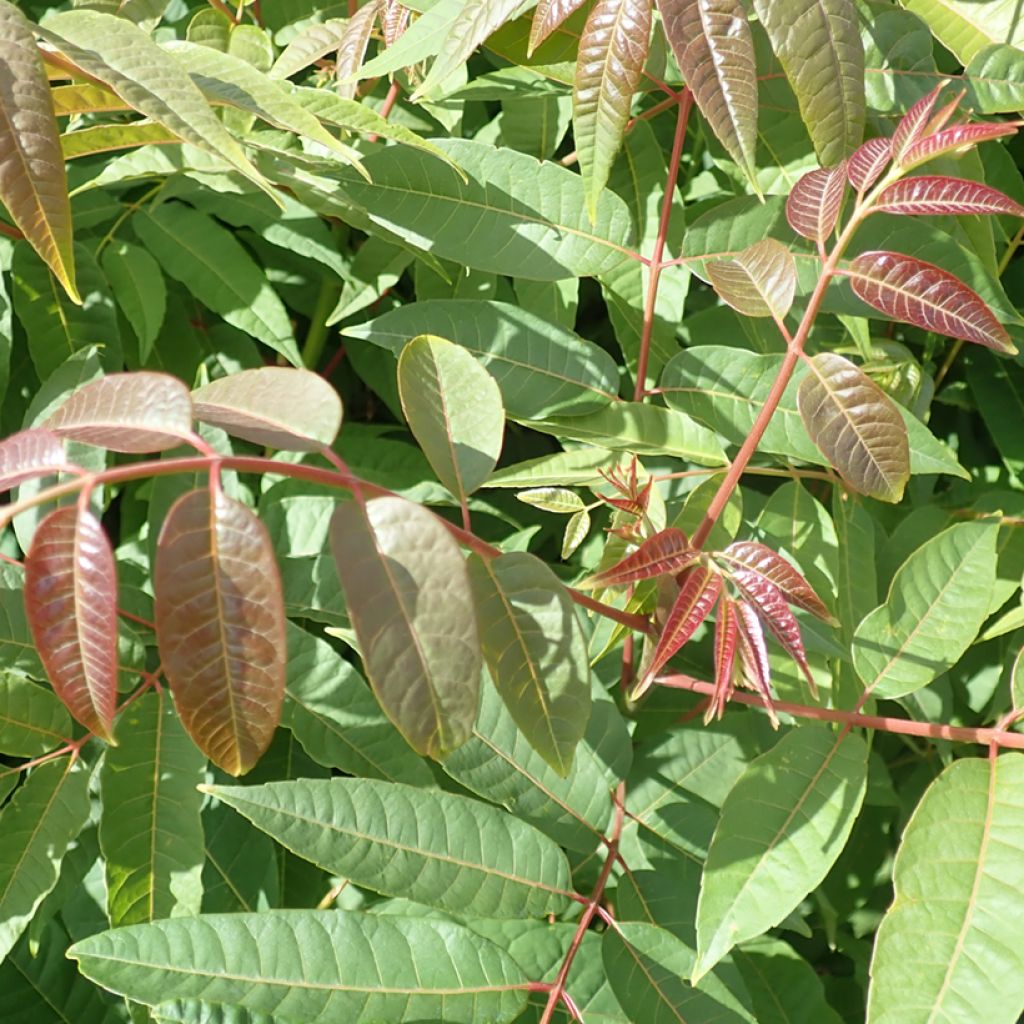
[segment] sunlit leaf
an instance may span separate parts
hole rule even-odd
[[[849,181],[857,191],[862,193],[868,190],[878,179],[890,162],[892,155],[892,139],[884,137],[876,137],[865,142],[856,149],[847,162],[846,169]]]
[[[285,687],[285,618],[279,573],[267,530],[253,512],[218,490],[196,489],[179,498],[167,515],[158,543],[154,572],[157,633],[164,672],[169,680],[182,723],[201,751],[231,775],[242,775],[254,765],[269,744],[279,720]]]
[[[707,272],[713,286],[720,297],[729,305],[745,316],[785,318],[792,303],[797,282],[795,262],[789,249],[774,239],[766,239],[750,246],[731,258],[707,263]]]
[[[904,0],[903,6],[923,19],[937,39],[965,65],[986,45],[994,43],[1006,43],[1019,49],[1024,40],[1024,32],[1015,6],[1005,4],[987,4],[981,9],[971,0]]]
[[[101,153],[150,145],[176,144],[181,141],[172,131],[157,123],[144,121],[117,125],[95,125],[62,134],[60,139],[62,153],[65,160],[72,160]]]
[[[293,37],[278,57],[267,76],[275,80],[289,78],[301,71],[317,60],[338,49],[345,35],[348,21],[338,18],[330,18],[322,22],[312,22],[302,27]]]
[[[885,187],[877,197],[871,209],[883,212],[901,214],[943,215],[950,214],[1004,214],[1016,217],[1024,217],[1024,207],[1003,193],[979,182],[947,176],[936,175],[904,178]]]
[[[381,7],[381,0],[370,0],[349,19],[341,36],[337,50],[335,74],[338,80],[337,91],[343,97],[351,99],[356,95],[357,83],[345,81],[356,72],[362,62]]]
[[[117,625],[117,577],[112,546],[99,520],[87,509],[69,506],[51,511],[37,526],[25,564],[25,599],[28,618],[44,667],[55,691],[80,724],[110,742],[118,682]]]
[[[751,688],[757,691],[769,709],[773,724],[777,726],[776,718],[772,709],[770,684],[771,674],[769,658],[761,621],[754,606],[746,600],[739,600],[734,602],[737,619],[737,639],[742,671],[741,678]]]
[[[531,57],[535,49],[542,44],[554,30],[564,23],[573,12],[583,5],[586,0],[539,0],[532,23],[527,54]]]
[[[684,531],[675,527],[668,527],[643,541],[638,548],[615,564],[580,583],[584,587],[604,587],[621,586],[660,575],[671,575],[678,574],[698,560],[700,552],[692,547]]]
[[[527,504],[558,514],[574,515],[585,508],[583,501],[576,492],[561,487],[540,487],[519,491],[516,495],[517,499]]]
[[[798,392],[798,403],[802,419],[812,439],[854,489],[863,494],[891,502],[899,501],[911,472],[906,428],[895,404],[880,387],[850,361],[833,353],[820,353],[812,358],[810,370],[801,382]]]
[[[584,508],[573,514],[566,525],[560,554],[563,560],[568,559],[582,543],[589,533],[591,526],[591,518],[588,510]]]
[[[1018,128],[1016,124],[1011,122],[996,122],[959,125],[945,129],[922,139],[909,148],[900,162],[901,167],[908,169],[946,154],[955,154],[965,152],[979,143],[1016,134]]]
[[[6,491],[31,478],[56,472],[66,467],[68,460],[60,440],[52,431],[36,428],[15,433],[0,443],[0,492]]]
[[[804,174],[792,189],[786,203],[786,213],[789,224],[798,234],[820,244],[824,243],[836,227],[846,186],[846,167],[844,162],[834,167],[817,169]]]
[[[898,166],[902,166],[908,149],[915,144],[926,134],[935,104],[945,84],[940,82],[925,95],[913,103],[897,124],[892,136],[890,145],[893,160]]]

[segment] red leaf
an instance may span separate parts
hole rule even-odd
[[[850,182],[860,194],[866,191],[875,183],[891,160],[892,152],[892,139],[879,137],[868,140],[856,149],[847,162],[847,175]]]
[[[1024,217],[1024,207],[1000,191],[975,181],[942,175],[911,177],[894,182],[883,189],[872,208],[877,211],[898,214],[933,214],[938,215],[955,214],[1006,214],[1017,217]]]
[[[529,58],[551,33],[567,20],[573,12],[583,5],[586,0],[539,0],[533,19],[527,54]]]
[[[117,637],[117,579],[112,547],[98,519],[87,509],[68,506],[51,511],[37,527],[25,564],[25,601],[28,620],[39,655],[56,694],[76,720],[97,735],[111,743],[118,683]]]
[[[733,602],[723,593],[719,602],[714,639],[715,677],[715,690],[704,717],[705,725],[714,717],[721,718],[733,690],[733,675],[737,650],[738,636],[737,615]]]
[[[899,163],[901,167],[907,169],[944,154],[956,151],[963,151],[981,142],[1016,134],[1018,127],[1017,123],[1001,122],[999,123],[981,123],[957,125],[921,139],[908,149]]]
[[[620,586],[661,575],[678,573],[690,566],[699,558],[700,552],[691,547],[686,534],[678,528],[670,527],[655,534],[644,542],[633,552],[614,565],[582,582],[579,587],[586,588]]]
[[[942,334],[974,342],[1007,354],[1014,354],[1017,350],[1006,331],[981,297],[952,274],[932,264],[898,253],[883,251],[872,251],[861,254],[852,261],[847,272],[855,295],[890,317]]]
[[[836,227],[846,184],[846,161],[832,168],[820,168],[804,174],[791,191],[786,204],[787,219],[792,229],[802,236],[822,244]]]
[[[739,566],[763,577],[780,590],[787,601],[834,625],[836,621],[808,582],[792,564],[776,552],[762,544],[750,541],[739,541],[732,544],[723,552],[716,554],[716,558],[726,561],[728,567]]]
[[[233,775],[241,775],[252,767],[269,744],[279,720],[285,687],[285,617],[280,577],[269,535],[253,511],[217,492],[199,488],[182,496],[170,509],[160,535],[155,562],[154,581],[157,636],[162,662],[183,724],[196,744],[221,768]]]
[[[0,494],[33,477],[57,472],[67,467],[68,463],[64,450],[58,437],[50,431],[43,429],[30,429],[12,435],[0,444]]]
[[[736,601],[738,647],[743,668],[742,678],[747,686],[759,693],[765,703],[773,725],[778,726],[778,721],[774,708],[770,687],[770,670],[767,652],[760,620],[754,608],[745,601]]]
[[[927,131],[932,110],[945,83],[941,82],[926,95],[913,104],[897,125],[891,140],[892,156],[899,165],[908,149],[922,137]]]

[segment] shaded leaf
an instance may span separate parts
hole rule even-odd
[[[865,142],[856,149],[847,162],[846,168],[848,180],[859,193],[866,192],[878,179],[889,164],[892,157],[892,139],[884,137],[876,137]]]
[[[732,959],[739,970],[751,999],[758,1024],[841,1024],[842,1019],[828,1001],[823,983],[813,965],[794,951],[792,947],[779,939],[765,938],[733,952]]]
[[[542,44],[554,30],[564,23],[573,12],[583,5],[586,0],[539,0],[532,22],[527,54],[531,56],[538,46]]]
[[[731,258],[707,263],[707,274],[716,292],[727,304],[746,316],[785,318],[792,303],[797,282],[795,262],[789,249],[774,239],[766,239],[750,246]]]
[[[71,734],[71,721],[64,706],[50,690],[12,673],[0,673],[0,752],[18,757],[34,757],[55,749]]]
[[[836,227],[846,186],[846,167],[844,162],[834,167],[817,169],[804,174],[792,189],[786,203],[786,215],[791,228],[802,236],[823,245]]]
[[[68,466],[68,460],[59,438],[48,429],[35,428],[13,434],[0,443],[0,492],[6,491],[31,478],[56,472]]]
[[[643,541],[637,549],[613,565],[588,578],[579,585],[585,588],[622,586],[664,574],[677,574],[688,568],[699,558],[700,552],[692,547],[685,532],[675,527],[668,527]]]
[[[146,363],[162,327],[166,311],[166,285],[159,265],[145,248],[115,239],[102,250],[101,263],[118,304],[138,338],[140,362]]]
[[[905,178],[888,185],[878,195],[872,209],[881,212],[900,214],[931,214],[938,215],[953,214],[1005,214],[1016,217],[1024,217],[1024,207],[1000,191],[976,181],[940,175]]]

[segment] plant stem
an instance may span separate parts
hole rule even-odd
[[[321,359],[329,331],[326,322],[337,300],[340,288],[335,282],[326,277],[322,279],[301,354],[304,366],[308,369],[315,370]]]
[[[237,20],[234,14],[222,0],[208,0],[209,5],[223,14],[234,24],[237,24]]]
[[[15,240],[20,240],[24,238],[23,233],[15,227],[0,222],[0,235],[11,238]]]

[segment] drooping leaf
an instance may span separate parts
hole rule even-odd
[[[621,586],[662,575],[675,575],[691,566],[699,557],[699,552],[692,547],[685,532],[675,527],[668,527],[643,541],[637,549],[612,566],[599,572],[581,583],[582,587],[604,587]]]
[[[771,680],[771,669],[761,621],[754,606],[747,600],[739,600],[734,602],[737,619],[737,641],[742,671],[741,678],[748,686],[758,692],[768,709],[773,725],[777,727],[777,722],[772,703],[770,684]]]
[[[102,250],[101,263],[118,304],[135,333],[139,344],[139,357],[142,364],[147,362],[163,324],[166,311],[166,284],[159,265],[145,248],[115,239]]]
[[[200,912],[204,841],[200,813],[202,794],[195,788],[202,780],[206,761],[187,736],[166,693],[147,693],[132,703],[122,715],[119,746],[107,752],[99,775],[104,810],[100,818],[99,838],[105,864],[108,914],[113,926],[139,923],[174,916],[189,916]]]
[[[17,675],[5,672],[0,674],[0,752],[17,757],[34,757],[55,749],[70,735],[71,723],[65,707],[50,690]]]
[[[1005,329],[982,298],[954,275],[930,263],[894,252],[872,251],[860,254],[849,264],[848,275],[854,293],[865,302],[889,316],[941,334],[974,342],[1007,354],[1013,354],[1017,351]]]
[[[697,914],[698,960],[693,972],[696,979],[712,968],[734,946],[778,924],[821,882],[842,850],[857,818],[866,788],[868,750],[862,738],[852,733],[836,734],[817,725],[807,725],[786,734],[771,750],[752,761],[726,797],[704,868]]]
[[[910,459],[906,428],[895,404],[878,385],[850,361],[834,353],[820,353],[812,358],[810,370],[801,382],[798,392],[798,404],[802,419],[812,439],[853,488],[863,494],[890,502],[899,502],[910,473]]]
[[[77,390],[44,423],[44,428],[55,434],[120,452],[141,453],[161,451],[176,447],[192,434],[192,403],[186,386],[179,380],[166,374],[142,371],[133,373],[111,374],[91,382]]]
[[[315,451],[334,442],[341,426],[343,412],[341,400],[332,386],[322,376],[303,369],[270,366],[245,370],[209,383],[191,394],[196,417],[233,435],[260,445],[290,451]]]
[[[665,33],[678,64],[700,110],[729,154],[746,173],[751,182],[755,180],[755,155],[757,136],[757,79],[754,46],[745,11],[737,0],[657,0]]]
[[[4,0],[0,3],[0,198],[20,231],[50,268],[75,303],[80,301],[75,282],[72,220],[64,165],[48,82],[31,24],[15,3]]]
[[[892,581],[886,601],[868,614],[857,628],[853,643],[853,661],[860,678],[876,697],[894,698],[914,692],[954,664],[974,639],[987,615],[989,595],[996,579],[996,543],[998,524],[991,521],[962,523],[949,528],[919,547],[900,567]]]
[[[776,587],[783,595],[788,603],[801,608],[828,622],[835,622],[826,606],[807,581],[793,565],[780,555],[763,544],[745,540],[732,543],[723,552],[716,552],[715,558],[728,569],[735,566],[762,577]]]
[[[1021,945],[1024,934],[1024,880],[1021,876],[1024,818],[1018,796],[1024,775],[1024,758],[1018,753],[1006,753],[990,759],[968,758],[955,761],[927,788],[904,833],[894,866],[895,898],[878,931],[872,962],[867,1017],[871,1024],[927,1019],[1014,1024],[1024,1003]],[[999,998],[989,997],[998,985]]]
[[[804,174],[793,188],[786,202],[786,216],[790,225],[799,235],[823,245],[836,227],[846,186],[846,167],[844,162],[834,167],[817,169]]]
[[[532,22],[527,54],[529,57],[548,37],[552,32],[565,22],[572,13],[584,4],[585,0],[539,0]]]
[[[861,144],[853,153],[847,162],[846,168],[849,181],[859,193],[866,192],[878,179],[888,165],[892,157],[892,139],[885,137],[876,137]]]
[[[1004,214],[1016,217],[1024,217],[1024,207],[1000,191],[976,181],[941,175],[928,175],[901,179],[889,185],[879,193],[872,208],[880,212],[903,214],[941,215],[952,214]]]
[[[400,0],[384,0],[384,6],[381,15],[381,23],[385,46],[392,47],[404,33],[408,26],[410,15],[410,9]]]
[[[808,129],[820,162],[825,166],[840,163],[861,143],[865,119],[865,57],[857,10],[852,0],[798,0],[783,5],[767,0],[755,0],[754,7],[798,100],[801,117]]]
[[[493,682],[519,728],[534,747],[561,776],[569,775],[575,750],[585,732],[590,713],[590,671],[586,640],[569,595],[554,573],[539,559],[525,552],[513,552],[487,562],[475,555],[470,561],[470,578],[475,594],[483,654]]]
[[[573,95],[573,129],[591,219],[596,220],[596,200],[607,183],[613,161],[620,148],[647,56],[651,32],[652,0],[597,0],[589,15],[580,41]]]
[[[59,438],[49,430],[35,428],[13,434],[0,443],[0,492],[6,491],[31,478],[56,472],[68,466],[68,460]]]
[[[25,598],[27,615],[41,659],[55,691],[74,717],[85,727],[111,742],[118,678],[117,578],[112,546],[102,526],[90,510],[69,506],[51,511],[37,526],[25,563]]]
[[[792,303],[796,286],[796,269],[792,254],[784,245],[773,239],[766,239],[750,246],[731,258],[707,263],[707,272],[715,291],[729,305],[745,316],[785,318]]]
[[[68,951],[84,974],[105,987],[151,1006],[174,999],[202,998],[309,1024],[368,1024],[380,1020],[426,1019],[442,1010],[450,1024],[510,1024],[526,1005],[525,975],[503,950],[465,927],[445,921],[337,911],[285,910],[269,914],[227,914],[168,920],[104,932],[78,942]],[[192,949],[184,970],[176,949]]]
[[[734,671],[739,640],[737,611],[732,600],[723,595],[719,599],[714,636],[714,670],[715,692],[706,710],[704,720],[706,725],[715,717],[721,718],[724,713],[725,705],[734,685]]]
[[[250,770],[268,746],[279,720],[285,688],[285,618],[280,577],[267,529],[249,509],[218,490],[194,489],[177,500],[168,513],[158,543],[154,571],[156,624],[163,669],[170,683],[182,724],[202,751],[227,773],[238,776]]]
[[[365,502],[351,501],[338,506],[331,523],[331,546],[371,685],[382,707],[416,751],[434,757],[442,757],[467,740],[476,716],[482,659],[472,593],[464,560],[454,540],[437,519],[423,507],[394,496]]]

